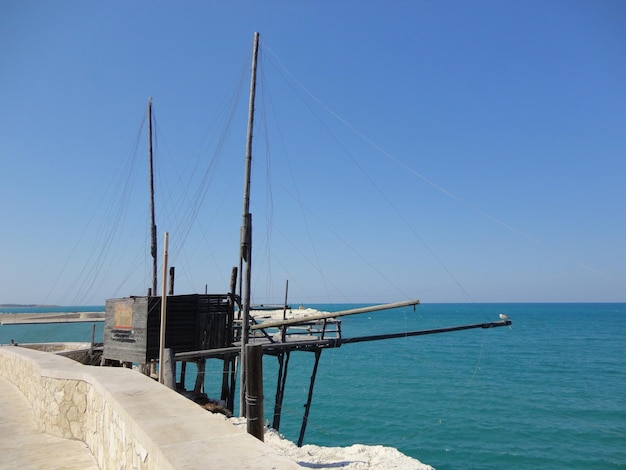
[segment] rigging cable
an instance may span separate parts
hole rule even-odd
[[[101,227],[92,243],[92,248],[74,282],[70,284],[61,296],[59,303],[63,304],[80,305],[88,298],[98,278],[105,278],[112,268],[114,263],[109,264],[108,272],[104,273],[104,264],[113,244],[121,221],[128,205],[127,200],[130,194],[131,180],[137,160],[137,150],[145,120],[144,115],[135,143],[131,158],[123,161],[124,165],[118,167],[118,172],[110,181],[97,205],[101,205],[105,200],[110,202],[104,212],[108,215],[102,219]],[[87,235],[88,228],[93,227],[92,223],[99,211],[92,209],[88,220],[73,247],[71,253],[67,258],[55,281],[52,285],[46,299],[49,298],[80,245]],[[125,181],[118,201],[116,202],[107,197],[114,182],[118,182],[121,180]],[[72,300],[68,300],[71,296]]]
[[[543,242],[537,238],[517,228],[490,214],[433,181],[409,166],[378,145],[371,139],[358,130],[342,117],[319,99],[288,71],[274,52],[266,46],[274,58],[280,70],[288,77],[326,112],[351,131],[358,137],[395,164],[450,198],[487,219],[501,226],[507,230],[529,241],[538,246],[544,246]],[[616,278],[576,258],[560,253],[555,249],[548,247],[552,253],[573,264],[577,265],[583,269],[615,282],[619,282]],[[435,256],[436,260],[449,275],[449,271],[439,258]],[[459,285],[457,280],[452,276],[455,283]],[[433,255],[433,250],[427,247]],[[462,289],[466,295],[467,291]]]
[[[364,176],[413,234],[428,251],[472,303],[476,304],[469,293],[434,251],[426,242],[382,190],[376,182],[365,170],[331,130],[323,122],[311,108],[307,103],[302,100],[312,113],[324,127]],[[319,222],[334,233],[337,238],[347,247],[355,253],[375,271],[388,283],[397,289],[399,288],[372,264],[359,253],[344,239],[327,225],[322,218],[318,218]],[[485,336],[481,335],[479,339],[477,358],[471,372],[469,381],[473,381],[477,373],[480,369],[484,352],[484,346]],[[354,128],[329,109],[327,106],[321,105],[325,109],[355,132]],[[449,196],[461,201],[458,197],[429,181],[425,180]],[[374,146],[377,150],[385,152],[368,139],[365,139],[369,144]],[[308,94],[314,98],[317,103],[323,104],[307,90]],[[296,195],[301,207],[304,207],[298,196]],[[364,139],[366,138],[360,134],[357,134]],[[334,359],[334,353],[330,355]],[[408,326],[405,326],[408,332]]]
[[[415,229],[386,195],[375,181],[358,162],[351,153],[339,139],[335,133],[333,133],[306,101],[301,98],[302,101],[312,114],[324,128],[342,150],[349,158],[401,220],[428,251],[453,281],[464,293],[469,300],[471,297],[467,291],[446,266],[441,259],[419,234]],[[404,292],[362,255],[358,252],[346,241],[342,238],[319,218],[317,219],[330,230],[352,251],[356,254],[381,276],[386,282],[400,292],[408,300],[411,296]],[[358,132],[325,105],[300,83],[291,73],[286,70],[277,58],[281,70],[286,74],[316,102],[326,111],[346,125],[355,132]],[[302,205],[299,195],[297,195],[298,202]],[[363,135],[357,134],[363,138]]]
[[[169,152],[167,154],[173,163],[174,172],[178,180],[178,187],[183,191],[177,200],[170,197],[166,199],[162,209],[165,219],[161,224],[170,227],[171,231],[177,234],[173,239],[172,247],[170,251],[172,264],[176,264],[176,259],[185,255],[185,244],[195,223],[199,226],[203,241],[209,246],[215,243],[209,243],[206,233],[211,227],[203,227],[198,216],[224,155],[224,148],[232,129],[232,123],[236,115],[243,87],[244,77],[243,72],[240,76],[239,83],[225,108],[227,112],[223,113],[221,109],[215,116],[226,115],[221,132],[217,136],[216,147],[208,164],[202,172],[201,167],[203,160],[202,148],[208,139],[209,132],[206,132],[196,151],[195,163],[185,181]],[[194,282],[190,277],[191,263],[187,262],[184,269],[180,272],[188,281],[192,286]],[[160,176],[163,186],[167,185],[167,178]],[[216,118],[209,128],[213,129],[217,127]],[[194,258],[194,266],[199,265],[202,261]],[[194,178],[197,174],[202,174],[198,182]],[[167,192],[168,196],[178,192],[171,190]],[[212,249],[210,254],[214,257],[216,249]],[[221,194],[222,200],[226,197],[225,193]],[[163,171],[156,174],[168,173]],[[225,283],[226,279],[222,274]]]

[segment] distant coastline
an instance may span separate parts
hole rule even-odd
[[[6,304],[0,304],[0,308],[31,308],[50,307],[58,307],[57,305],[53,305],[33,304],[13,304],[10,303]]]

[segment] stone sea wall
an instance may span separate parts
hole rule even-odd
[[[220,416],[208,413],[194,403],[147,377],[131,369],[85,366],[66,358],[44,352],[12,346],[1,346],[0,351],[0,374],[19,388],[31,404],[36,422],[41,430],[52,435],[86,442],[101,469],[245,468],[256,469],[266,468],[287,469],[300,468],[294,462],[279,455],[263,443],[233,427]]]

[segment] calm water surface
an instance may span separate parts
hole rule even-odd
[[[417,330],[498,320],[498,313],[505,312],[513,321],[513,327],[468,331],[347,345],[322,353],[305,443],[340,447],[356,443],[389,445],[439,469],[601,469],[626,468],[626,304],[424,304],[419,307],[347,317],[343,321],[344,337]],[[313,353],[293,352],[291,358],[280,431],[288,438],[297,441],[313,363]],[[50,325],[0,326],[0,343],[48,341],[89,341],[92,323]],[[267,356],[264,360],[266,418],[271,421],[277,374],[277,359]],[[210,362],[206,383],[209,394],[219,396],[221,369],[217,361]],[[319,306],[315,307],[339,310],[352,306]],[[96,311],[103,307],[87,307],[82,310]],[[102,337],[101,323],[97,330],[97,339]]]

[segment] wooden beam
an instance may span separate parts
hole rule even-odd
[[[349,338],[335,338],[320,340],[294,341],[283,343],[268,343],[262,344],[263,349],[279,349],[292,350],[319,347],[339,347],[344,344],[417,336],[450,332],[481,328],[486,329],[498,327],[509,326],[512,324],[511,320],[499,321],[434,329],[366,336]],[[176,358],[180,360],[189,359],[199,357],[213,357],[236,356],[240,351],[240,346],[233,346],[233,347],[177,353]]]
[[[391,303],[340,311],[316,314],[304,317],[285,320],[274,320],[261,323],[256,325],[252,325],[250,329],[255,330],[267,328],[272,328],[290,325],[295,325],[312,321],[364,313],[368,313],[378,311],[405,307],[417,305],[421,302],[418,300],[410,300],[410,301]]]

